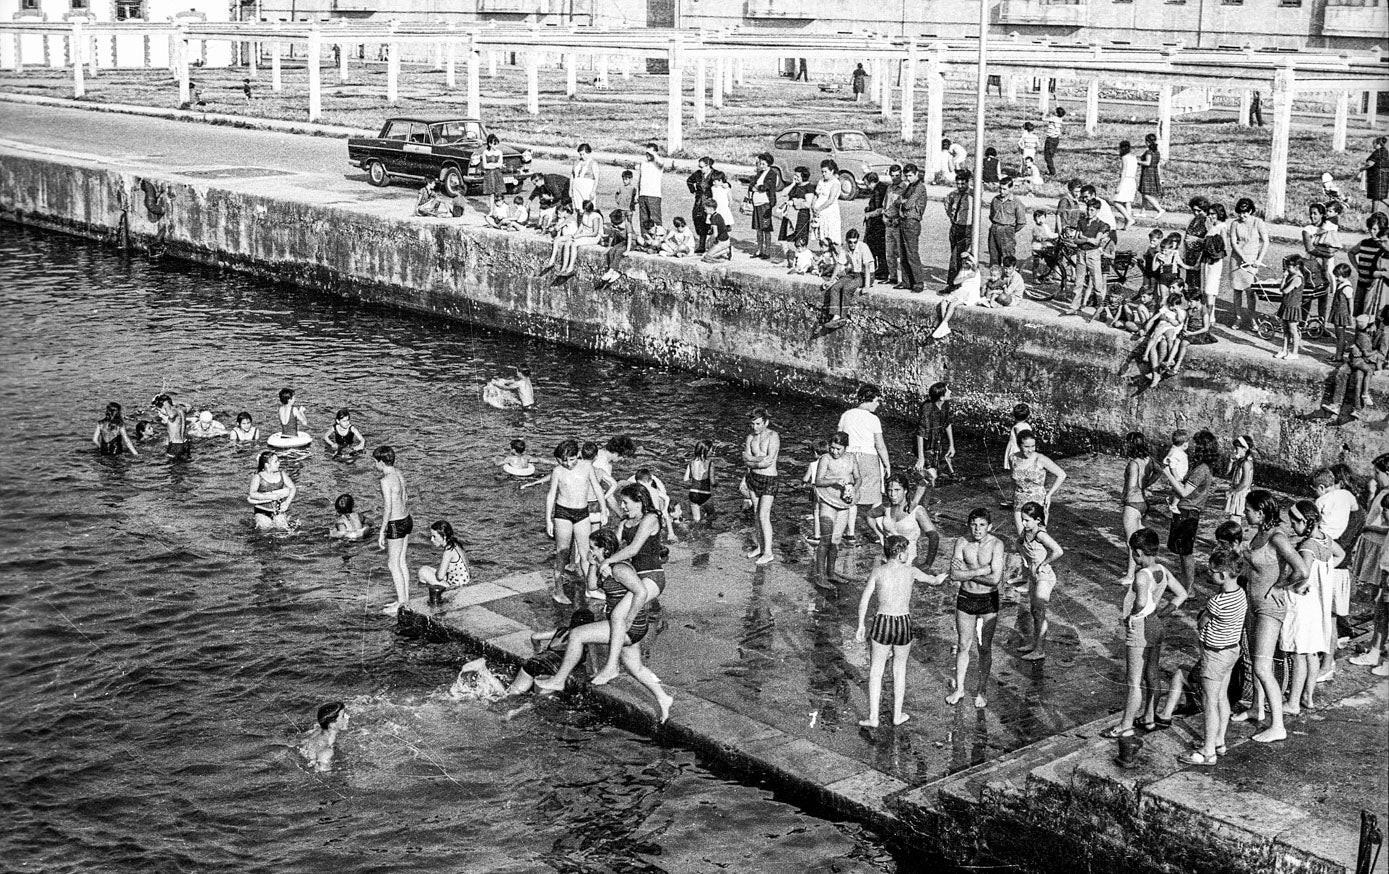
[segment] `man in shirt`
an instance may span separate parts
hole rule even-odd
[[[1054,108],[1052,114],[1046,118],[1046,136],[1043,147],[1044,157],[1048,176],[1054,176],[1056,172],[1054,162],[1062,135],[1062,122],[1066,114],[1065,109],[1059,106]]]
[[[561,174],[536,172],[530,175],[532,189],[528,197],[528,201],[539,201],[543,195],[548,194],[555,204],[562,204],[568,201],[570,196],[570,182],[569,177]]]
[[[707,219],[707,213],[703,206],[705,201],[713,198],[712,187],[713,159],[709,157],[700,157],[697,168],[686,180],[687,189],[695,197],[691,215],[696,241],[695,254],[704,254],[706,250],[706,239],[710,231]]]
[[[881,422],[876,412],[881,403],[881,390],[872,385],[862,385],[857,393],[857,406],[844,412],[837,423],[836,430],[845,432],[850,437],[847,451],[854,462],[858,484],[854,491],[854,505],[850,506],[847,530],[850,538],[856,536],[856,523],[859,506],[872,507],[882,503],[884,472],[891,469],[888,451],[884,440]],[[869,515],[868,524],[879,543],[882,537],[881,522]]]
[[[883,207],[883,219],[885,227],[885,265],[887,285],[895,286],[899,283],[900,267],[902,257],[899,232],[900,222],[900,202],[902,194],[906,188],[906,184],[902,177],[901,167],[894,164],[889,169],[889,179]]]
[[[1002,258],[1015,256],[1017,233],[1027,224],[1027,212],[1021,202],[1014,197],[1013,191],[1014,179],[1010,176],[1003,176],[999,183],[999,192],[990,204],[989,214],[990,224],[988,243],[990,263],[996,265],[1001,263]]]
[[[971,174],[964,169],[956,173],[955,188],[946,198],[944,204],[945,212],[949,222],[948,238],[951,251],[948,268],[947,283],[952,285],[960,266],[960,256],[969,249],[972,236],[973,218],[973,198],[970,190]]]
[[[1105,293],[1102,256],[1105,246],[1109,241],[1112,228],[1099,218],[1101,203],[1099,198],[1089,200],[1086,209],[1086,216],[1076,224],[1078,242],[1083,268],[1083,275],[1070,308],[1064,315],[1079,315],[1081,309],[1086,306],[1090,295],[1095,294],[1102,300]]]
[[[925,493],[927,484],[934,489],[942,466],[953,471],[952,460],[956,453],[953,435],[953,415],[950,390],[947,383],[943,381],[933,384],[928,390],[927,401],[921,406],[915,440],[916,458],[915,470],[926,477],[918,485],[913,500],[913,505],[919,504]]]
[[[1255,302],[1253,292],[1249,290],[1262,266],[1269,247],[1269,237],[1264,222],[1255,215],[1255,206],[1253,200],[1245,196],[1236,202],[1234,219],[1227,227],[1228,246],[1233,297],[1232,325],[1252,331]]]
[[[937,175],[949,179],[953,179],[956,172],[962,169],[966,169],[968,154],[963,146],[947,138],[942,140],[940,157]]]
[[[662,183],[664,168],[664,162],[655,143],[648,143],[645,148],[645,156],[643,161],[638,167],[638,227],[645,228],[650,221],[662,225]]]
[[[824,291],[821,320],[828,329],[840,326],[844,320],[844,302],[846,297],[865,292],[871,284],[875,263],[874,258],[867,244],[861,241],[859,231],[851,228],[845,236],[844,250],[846,254],[845,260],[836,264],[834,275],[822,287]],[[830,317],[830,303],[837,298],[837,315]]]
[[[920,238],[922,217],[929,197],[919,169],[915,164],[906,164],[903,172],[907,183],[899,203],[899,224],[898,228],[899,246],[902,260],[900,280],[896,287],[918,293],[924,291],[925,274],[920,255]]]

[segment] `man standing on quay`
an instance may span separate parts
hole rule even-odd
[[[1016,255],[1016,236],[1027,223],[1027,213],[1021,202],[1013,194],[1014,179],[1010,176],[1003,176],[999,182],[999,192],[991,203],[989,212],[990,224],[988,243],[990,263],[995,266],[1000,265],[1003,257]]]
[[[944,204],[947,217],[950,223],[949,230],[950,257],[948,267],[947,284],[952,284],[960,268],[960,261],[962,254],[970,248],[973,225],[973,200],[970,188],[972,174],[966,170],[960,170],[956,174],[954,191],[946,197]]]
[[[925,277],[919,249],[922,219],[928,198],[926,187],[922,180],[919,168],[913,164],[908,164],[903,168],[907,186],[903,193],[899,206],[899,245],[901,252],[903,273],[896,287],[914,292],[923,292]]]

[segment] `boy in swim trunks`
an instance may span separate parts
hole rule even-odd
[[[753,410],[750,419],[750,432],[744,441],[743,458],[747,470],[740,491],[751,501],[756,518],[755,535],[756,547],[746,555],[759,565],[770,564],[774,559],[772,544],[771,508],[777,492],[779,483],[777,465],[780,446],[779,433],[772,427],[768,410],[758,407]]]
[[[567,438],[557,446],[554,454],[558,462],[550,476],[550,486],[546,499],[546,532],[556,542],[551,597],[557,603],[567,605],[573,603],[565,592],[563,574],[572,552],[575,556],[577,569],[582,576],[587,576],[590,529],[590,501],[598,501],[603,494],[593,464],[580,463],[578,442]],[[599,504],[600,523],[606,520],[606,507]]]
[[[278,396],[280,404],[278,412],[282,436],[293,439],[298,437],[300,427],[307,429],[308,425],[302,407],[294,403],[295,391],[291,388],[286,387],[281,389]]]
[[[387,562],[396,593],[396,601],[386,606],[382,612],[393,616],[408,602],[409,572],[406,554],[409,536],[413,528],[413,521],[407,509],[407,496],[404,478],[395,467],[396,456],[392,447],[384,445],[376,448],[372,454],[377,471],[381,473],[381,487],[384,505],[383,522],[378,537],[378,547],[387,552]]]
[[[855,641],[862,643],[867,638],[871,643],[871,659],[868,698],[868,715],[859,726],[878,728],[883,675],[888,656],[892,655],[894,672],[893,725],[901,725],[911,717],[903,711],[907,668],[912,640],[910,609],[912,587],[915,582],[938,583],[940,578],[921,572],[907,562],[909,541],[900,535],[888,535],[882,548],[887,563],[878,566],[870,574],[859,605],[859,618]],[[870,633],[864,633],[868,608],[876,593],[877,611]]]
[[[189,407],[184,403],[175,404],[169,394],[161,393],[152,401],[152,407],[167,428],[168,440],[166,455],[174,461],[191,461],[191,444],[187,438],[186,413]]]
[[[953,707],[964,698],[970,650],[977,640],[979,656],[979,670],[975,706],[980,709],[986,706],[986,689],[991,671],[992,656],[991,647],[996,628],[1000,602],[998,588],[1004,571],[1005,549],[1002,541],[991,533],[991,515],[987,509],[977,508],[968,513],[967,536],[957,541],[949,573],[950,578],[959,583],[955,614],[957,631],[956,669],[951,692],[944,700]]]

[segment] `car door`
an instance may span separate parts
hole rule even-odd
[[[785,131],[774,140],[771,151],[775,164],[781,172],[782,177],[785,182],[790,182],[792,178],[792,171],[800,162],[800,146],[802,135],[800,130]]]
[[[433,178],[438,175],[438,162],[433,153],[433,138],[428,124],[413,121],[409,126],[406,140],[402,148],[402,161],[406,168],[403,172],[419,177]]]

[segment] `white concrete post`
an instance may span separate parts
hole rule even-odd
[[[942,169],[939,165],[940,150],[938,145],[943,138],[943,109],[945,85],[944,72],[944,64],[939,50],[934,50],[927,61],[927,74],[926,91],[927,99],[925,140],[927,147],[924,159],[925,169],[923,179],[929,182],[934,181],[936,174]]]
[[[1172,84],[1164,82],[1159,86],[1158,105],[1158,126],[1157,131],[1159,150],[1164,161],[1171,160],[1170,151],[1172,120]]]
[[[1250,123],[1250,111],[1252,103],[1252,90],[1243,88],[1239,90],[1239,104],[1237,124],[1242,127],[1248,127]]]
[[[457,27],[451,23],[447,27],[451,37],[446,41],[445,50],[444,67],[446,88],[451,90],[457,87],[456,67],[457,41],[452,37]]]
[[[444,65],[445,43],[447,40],[434,43],[434,49],[432,70],[441,70]]]
[[[916,75],[916,55],[914,47],[909,49],[902,68],[901,91],[901,128],[900,137],[903,142],[907,143],[914,142],[914,82]],[[928,147],[934,147],[939,145],[928,143]]]
[[[1044,73],[1039,79],[1040,85],[1038,100],[1038,106],[1039,114],[1043,116],[1047,115],[1050,111],[1051,94],[1050,89],[1050,77]]]
[[[72,29],[70,40],[72,51],[73,89],[75,98],[81,98],[85,96],[84,61],[82,54],[84,43],[81,20],[74,20],[71,25]]]
[[[190,100],[190,81],[188,55],[189,49],[185,26],[179,25],[171,37],[173,51],[173,62],[179,85],[179,102],[180,106],[187,104]]]
[[[736,58],[735,75],[735,83],[738,88],[745,87],[745,63],[742,57]]]
[[[349,72],[348,61],[349,51],[351,47],[349,43],[339,43],[338,64],[338,79],[340,84],[346,84],[349,80]]]
[[[309,103],[308,114],[310,122],[317,122],[321,120],[322,113],[321,106],[321,87],[320,68],[322,44],[319,27],[315,24],[310,27],[307,41],[306,58],[306,65],[309,94]]]
[[[1377,122],[1377,115],[1379,91],[1368,91],[1366,95],[1365,119],[1369,127],[1373,129]]]
[[[1341,91],[1336,94],[1335,101],[1335,110],[1333,127],[1332,152],[1345,152],[1347,143],[1347,128],[1349,112],[1350,91]]]
[[[714,61],[714,67],[712,79],[712,104],[715,109],[721,109],[724,104],[725,75],[724,71],[727,61],[724,57],[715,56]]]
[[[467,77],[467,98],[468,114],[470,118],[481,118],[482,113],[481,109],[480,84],[482,56],[477,47],[475,34],[469,41],[466,73]]]
[[[889,59],[879,59],[878,64],[880,71],[879,110],[881,118],[888,119],[892,117],[893,93],[892,75],[893,71],[893,62]]]
[[[1272,142],[1266,211],[1266,219],[1270,221],[1281,219],[1286,213],[1286,192],[1294,80],[1294,71],[1291,66],[1276,71],[1273,84],[1272,103]]]
[[[538,72],[539,57],[537,52],[533,50],[526,54],[527,90],[527,114],[539,115]]]
[[[564,55],[564,63],[566,71],[566,96],[571,99],[575,98],[578,89],[577,80],[578,54],[570,52]]]
[[[735,87],[734,76],[734,65],[732,57],[727,57],[723,59],[724,83],[724,89],[726,93],[732,93]]]
[[[694,124],[699,125],[704,125],[707,119],[706,102],[707,70],[707,59],[702,53],[695,57],[694,80]]]
[[[1018,78],[1014,75],[1009,73],[1004,75],[1002,80],[1005,102],[1009,105],[1014,105],[1018,104],[1017,87]]]
[[[672,154],[683,149],[682,112],[683,71],[682,66],[684,58],[678,35],[671,43],[668,52],[668,113],[667,154]]]
[[[22,43],[22,36],[18,32],[12,35],[13,49],[11,68],[13,72],[18,73],[22,72],[23,68]]]
[[[603,89],[607,89],[610,87],[609,74],[609,58],[607,54],[597,55],[597,77],[599,86]]]
[[[93,36],[88,36],[85,44],[88,55],[88,74],[93,78],[98,77],[100,66],[100,57],[102,53],[102,41],[99,37]]]
[[[1093,137],[1097,135],[1099,119],[1100,91],[1100,82],[1098,78],[1091,78],[1088,83],[1087,94],[1085,129],[1087,137]]]
[[[258,79],[258,65],[259,43],[252,41],[249,42],[248,61],[248,77],[254,79]]]
[[[282,46],[278,40],[271,43],[271,87],[273,92],[280,92],[282,89],[282,68],[281,64]]]
[[[400,43],[392,42],[387,45],[387,103],[392,104],[397,103],[399,98],[400,51]]]
[[[501,52],[495,51],[488,52],[488,74],[489,78],[496,78],[498,75],[498,58]]]

